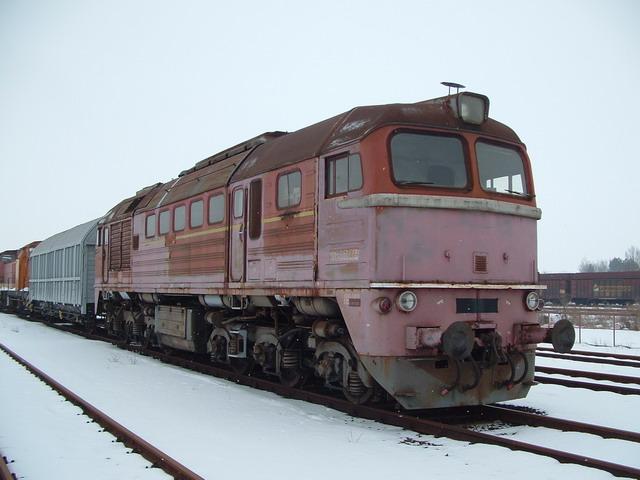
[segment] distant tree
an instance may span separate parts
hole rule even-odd
[[[593,261],[583,258],[579,266],[579,272],[587,273],[600,272],[607,272],[636,271],[640,270],[640,249],[636,246],[631,246],[626,250],[624,259],[618,257],[614,257],[608,260]]]
[[[631,246],[626,250],[625,255],[625,261],[629,262],[628,264],[631,270],[640,270],[640,249],[636,246]]]
[[[609,261],[608,270],[608,271],[613,272],[619,272],[624,271],[626,270],[625,266],[625,262],[620,258],[618,257],[614,257]]]
[[[607,261],[603,260],[593,262],[586,259],[586,258],[581,261],[579,268],[579,272],[587,273],[598,272],[606,272],[609,266]]]

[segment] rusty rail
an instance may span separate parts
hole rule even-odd
[[[0,456],[0,480],[16,480],[17,478],[15,474],[11,473],[8,467],[8,462],[6,457],[1,455]]]
[[[610,385],[566,379],[535,375],[534,380],[540,383],[552,384],[570,387],[571,388],[583,388],[595,391],[605,391],[625,395],[640,395],[640,389],[614,385]]]
[[[610,359],[594,357],[568,356],[559,353],[541,352],[536,352],[536,357],[543,357],[573,361],[602,364],[630,367],[640,368],[640,362],[631,361],[614,359]]]
[[[109,342],[116,344],[121,348],[148,356],[166,363],[224,379],[243,385],[277,394],[283,397],[300,400],[325,406],[359,418],[363,418],[403,428],[419,433],[474,443],[489,444],[554,458],[562,463],[570,463],[606,471],[616,476],[640,478],[640,469],[536,445],[507,438],[474,431],[457,426],[422,418],[410,412],[385,409],[364,405],[356,405],[346,400],[309,390],[296,389],[258,377],[240,375],[225,369],[197,362],[183,355],[176,356],[115,342],[110,338]],[[99,336],[71,330],[88,338],[105,339]]]
[[[600,352],[595,352],[580,350],[573,350],[564,354],[557,354],[557,355],[569,357],[573,355],[579,355],[588,357],[592,357],[605,358],[607,357],[624,360],[630,360],[640,362],[640,356],[623,354]],[[554,352],[553,348],[547,347],[537,347],[536,351],[543,352]]]
[[[275,393],[281,396],[323,405],[356,417],[368,419],[414,431],[419,433],[474,443],[490,444],[550,457],[562,463],[572,463],[606,471],[616,476],[640,478],[640,469],[617,464],[593,458],[493,435],[470,430],[457,426],[422,418],[406,411],[399,412],[365,405],[355,405],[343,399],[307,390],[293,389],[280,384],[256,377],[241,376],[227,370],[199,363],[187,358],[170,356],[156,352],[142,352],[137,347],[121,346],[132,351],[136,351],[174,365],[217,376],[240,384]],[[627,434],[617,433],[615,429],[609,429],[608,435],[614,436]],[[573,428],[577,430],[579,422],[574,422]],[[596,426],[590,426],[592,431],[599,428]],[[565,427],[571,424],[570,420],[565,422]],[[584,425],[581,429],[588,430],[589,426]],[[628,433],[633,437],[633,432]]]
[[[491,405],[493,406],[483,406],[481,410],[482,416],[496,420],[500,420],[515,424],[549,428],[564,431],[572,431],[591,434],[599,436],[603,438],[611,438],[640,443],[640,433],[597,425],[590,424],[521,411],[513,408]]]
[[[535,365],[535,371],[540,373],[564,375],[566,376],[587,378],[595,380],[602,380],[630,384],[640,384],[640,378],[638,377],[613,374],[580,370],[567,369],[552,367],[541,366]]]
[[[23,366],[41,380],[71,402],[81,408],[87,416],[91,418],[112,434],[120,441],[130,448],[173,477],[182,480],[204,480],[204,479],[117,422],[96,408],[12,351],[0,343],[0,349],[17,362]]]

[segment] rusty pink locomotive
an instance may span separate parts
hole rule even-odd
[[[97,310],[114,333],[167,348],[196,352],[240,371],[260,371],[291,385],[318,381],[359,403],[391,396],[405,408],[416,409],[480,404],[525,397],[533,381],[535,344],[552,335],[559,349],[570,349],[572,329],[566,324],[547,332],[537,324],[538,292],[536,223],[542,213],[536,206],[533,180],[525,146],[510,128],[489,118],[489,99],[482,95],[466,92],[417,103],[359,107],[292,133],[269,132],[203,160],[168,183],[152,185],[118,204],[99,222],[95,286]]]

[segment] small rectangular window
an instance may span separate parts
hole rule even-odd
[[[261,234],[262,200],[262,180],[255,180],[250,183],[249,208],[249,238],[254,239],[259,238]]]
[[[217,223],[221,222],[224,218],[224,195],[220,194],[213,196],[209,198],[209,224]]]
[[[155,214],[153,214],[146,217],[146,226],[145,235],[147,238],[152,237],[155,235],[156,229],[156,218]]]
[[[244,208],[244,192],[242,188],[238,188],[240,189],[235,190],[233,196],[233,204],[234,218],[240,218],[243,216]]]
[[[180,231],[184,230],[185,226],[185,215],[186,209],[184,205],[180,205],[174,209],[174,231]]]
[[[327,159],[326,170],[326,196],[332,196],[358,190],[362,187],[362,175],[360,155],[356,154],[346,155]]]
[[[99,229],[97,229],[97,246],[101,246],[102,244],[102,231],[99,227]]]
[[[300,204],[301,200],[301,171],[294,171],[280,176],[278,180],[277,195],[277,208],[282,209],[289,208]]]
[[[194,202],[190,206],[190,227],[195,228],[200,227],[203,223],[203,201],[199,200]]]
[[[160,235],[167,234],[170,230],[170,210],[166,210],[159,213],[159,233]]]

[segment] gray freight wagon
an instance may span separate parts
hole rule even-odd
[[[32,310],[41,314],[69,320],[77,320],[79,315],[94,315],[94,286],[96,231],[98,218],[57,234],[41,242],[32,252],[30,257],[31,267],[29,286],[29,303]]]

